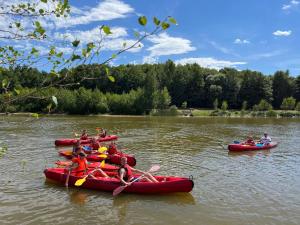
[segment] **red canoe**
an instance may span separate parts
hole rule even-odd
[[[101,168],[102,170],[107,171],[116,171],[120,168],[118,166],[110,165],[112,164],[105,163],[103,168],[102,166]],[[59,167],[64,167],[69,166],[73,163],[70,161],[58,161],[54,163]],[[93,169],[94,169],[100,166],[101,162],[93,162],[88,164],[88,168]]]
[[[68,146],[73,145],[79,140],[80,140],[81,145],[82,144],[88,144],[90,143],[92,139],[90,138],[83,140],[77,139],[59,139],[55,140],[55,145],[58,146]],[[118,138],[118,136],[114,135],[109,135],[107,136],[102,138],[98,138],[97,141],[100,142],[104,142],[108,141],[117,140]]]
[[[143,194],[156,194],[161,193],[184,192],[188,192],[192,191],[194,185],[193,180],[188,178],[167,176],[153,176],[160,182],[156,183],[153,183],[145,181],[139,181],[135,182],[129,187],[125,188],[123,192]],[[98,173],[94,173],[95,178],[88,177],[81,187],[85,188],[111,192],[115,189],[120,186],[120,180],[114,177],[108,178],[100,177]],[[55,181],[59,183],[64,184],[66,179],[67,174],[65,172],[64,168],[49,168],[44,170],[44,173],[47,179]],[[82,177],[76,176],[71,174],[69,178],[69,186],[74,186],[75,182]],[[109,176],[113,176],[117,173],[108,173]]]
[[[270,144],[264,145],[259,144],[253,145],[237,144],[229,144],[228,146],[228,150],[231,151],[250,151],[265,150],[273,148],[277,146],[277,142],[271,142]]]
[[[127,159],[127,161],[128,165],[132,166],[132,167],[136,165],[136,161],[135,156],[122,153],[120,153],[112,155],[108,155],[108,157],[106,158],[101,157],[102,154],[93,153],[87,155],[87,160],[91,162],[99,162],[103,160],[105,160],[110,163],[120,165],[122,155],[123,157],[124,155]],[[70,150],[61,150],[60,152],[59,150],[59,155],[63,156],[69,159],[73,158],[72,157],[72,151]]]

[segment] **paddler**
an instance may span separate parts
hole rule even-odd
[[[129,185],[131,181],[135,180],[134,179],[133,172],[141,173],[141,174],[145,176],[139,180],[145,179],[149,182],[157,183],[158,182],[155,177],[153,177],[150,173],[146,172],[130,167],[127,163],[127,159],[126,157],[122,157],[121,160],[121,165],[118,171],[118,173],[120,180],[123,185]]]
[[[88,175],[94,178],[96,178],[91,174],[87,174],[88,170],[88,163],[86,158],[86,154],[82,152],[80,152],[77,157],[75,155],[72,159],[72,163],[69,168],[68,170],[68,174],[66,179],[65,186],[68,187],[69,178],[70,174],[77,176],[81,176]],[[109,176],[102,170],[103,169],[97,168],[94,172],[98,171],[100,172],[102,176],[107,177]]]
[[[254,146],[255,144],[255,142],[252,136],[247,137],[249,138],[242,144]]]
[[[271,141],[272,141],[270,136],[265,132],[263,137],[260,139],[260,143],[264,145],[267,145],[271,143]]]
[[[88,135],[86,130],[85,128],[82,132],[80,139],[83,140],[84,140],[88,139]]]

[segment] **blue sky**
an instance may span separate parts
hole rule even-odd
[[[150,24],[153,16],[160,18],[171,16],[177,20],[179,26],[173,26],[168,30],[150,38],[142,43],[142,47],[122,55],[113,61],[113,65],[132,63],[139,64],[145,62],[149,63],[164,62],[169,58],[178,64],[197,63],[202,66],[219,69],[225,66],[234,67],[241,70],[246,69],[257,70],[267,74],[272,74],[277,70],[289,70],[292,75],[300,75],[300,22],[300,0],[243,0],[158,0],[88,0],[71,0],[70,2],[73,7],[73,13],[70,19],[52,22],[44,21],[51,31],[51,35],[57,43],[67,36],[69,41],[77,38],[81,39],[84,44],[97,38],[96,30],[103,24],[111,26],[113,34],[106,42],[99,62],[118,50],[124,41],[131,44],[134,40],[134,30],[143,31],[142,27],[136,22],[139,15],[148,16]],[[146,29],[150,32],[153,27],[149,24]],[[69,47],[60,47],[67,53]],[[41,50],[47,45],[40,45]]]

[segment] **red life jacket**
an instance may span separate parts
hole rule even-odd
[[[93,150],[98,150],[100,146],[99,143],[95,142],[96,143],[92,143],[91,146]]]
[[[109,145],[108,151],[107,151],[109,155],[112,155],[117,153],[117,149],[115,145],[111,144],[113,145]]]
[[[129,181],[133,176],[133,174],[131,168],[127,163],[125,166],[121,166],[118,171],[119,177],[120,175],[120,171],[122,168],[125,169],[125,173],[123,177],[123,178],[125,181]]]

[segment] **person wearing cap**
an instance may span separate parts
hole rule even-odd
[[[270,136],[265,132],[263,137],[260,139],[260,143],[264,145],[267,145],[271,143],[271,141],[272,141]]]
[[[135,168],[130,167],[127,163],[127,159],[126,157],[122,157],[121,160],[121,165],[118,171],[118,173],[120,180],[123,185],[129,185],[129,184],[134,178],[133,172],[141,173],[145,177],[140,180],[144,179],[149,182],[157,183],[158,182],[155,177],[153,177],[150,173],[139,170]]]
[[[76,140],[78,141],[73,145],[72,154],[74,156],[78,156],[78,155],[82,150],[82,149],[81,145],[80,140]]]

